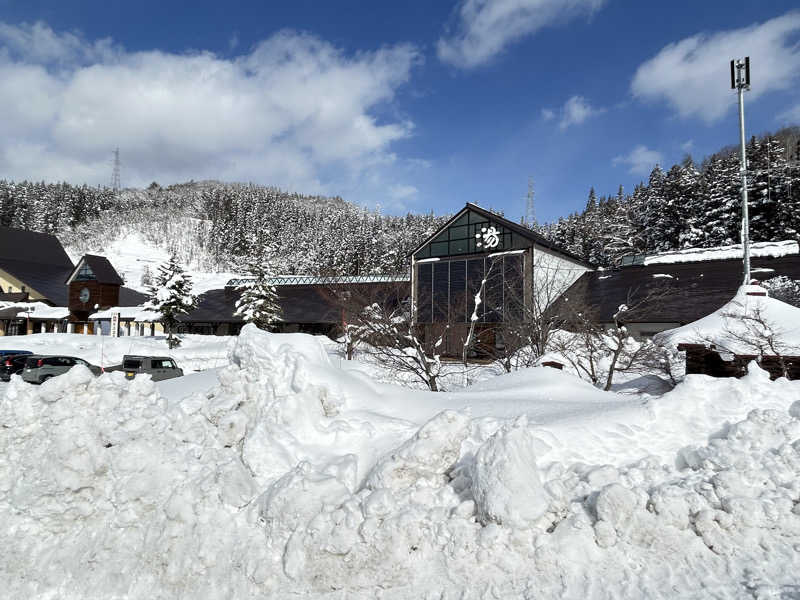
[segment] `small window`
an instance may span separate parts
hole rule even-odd
[[[75,280],[80,281],[94,280],[96,278],[93,272],[89,266],[86,262],[84,262],[76,275]]]
[[[133,370],[141,368],[142,364],[142,360],[132,359],[126,359],[123,363],[123,369],[128,369]]]

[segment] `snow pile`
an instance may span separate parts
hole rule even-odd
[[[312,597],[327,598],[512,598],[714,596],[719,598],[792,594],[800,567],[800,382],[770,379],[756,367],[744,379],[719,381],[692,375],[672,393],[644,405],[603,394],[607,402],[581,399],[583,384],[556,370],[532,369],[531,374],[498,378],[497,394],[488,383],[470,393],[432,394],[374,385],[356,373],[337,370],[316,338],[298,334],[272,335],[246,326],[215,386],[169,402],[146,376],[128,382],[117,372],[96,379],[80,367],[37,388],[13,379],[0,399],[0,580],[8,597],[108,598],[113,597],[198,598]],[[540,373],[553,383],[542,397],[529,385]]]
[[[733,299],[711,314],[689,324],[663,332],[655,336],[656,343],[675,348],[680,343],[714,344],[718,349],[738,354],[800,355],[800,308],[769,297],[765,288],[754,285],[741,286]]]
[[[65,307],[53,307],[41,302],[0,302],[0,310],[6,311],[8,309],[16,309],[16,317],[20,318],[25,317],[32,319],[51,319],[55,320],[68,318],[69,314],[69,309]],[[8,318],[7,314],[4,318]]]
[[[643,263],[645,265],[711,261],[715,260],[740,259],[744,256],[741,244],[706,248],[692,248],[676,251],[665,252],[645,257]],[[771,242],[757,242],[750,245],[750,258],[772,257],[776,258],[800,253],[800,247],[797,241],[791,240]]]

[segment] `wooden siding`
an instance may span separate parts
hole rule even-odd
[[[784,376],[784,366],[785,366],[788,379],[796,380],[800,378],[800,356],[779,357],[775,356],[733,355],[731,360],[725,360],[713,346],[707,347],[702,344],[679,344],[678,349],[686,352],[686,374],[703,374],[715,377],[732,377],[739,378],[747,374],[747,366],[751,361],[755,360],[761,368],[768,371],[772,380]]]

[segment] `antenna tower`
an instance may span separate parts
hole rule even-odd
[[[528,182],[528,190],[526,200],[526,215],[525,219],[527,227],[533,227],[536,222],[534,199],[534,186],[533,177],[529,175]]]
[[[731,88],[737,90],[738,96],[740,141],[740,164],[742,207],[741,239],[743,248],[743,255],[744,285],[749,285],[751,273],[750,266],[750,249],[748,203],[747,186],[747,168],[744,115],[743,93],[750,90],[750,62],[748,56],[744,60],[738,59],[730,60]]]
[[[119,148],[117,147],[113,153],[114,156],[111,183],[110,187],[115,194],[119,192],[121,187],[120,178],[120,169]]]

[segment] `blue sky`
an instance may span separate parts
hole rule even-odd
[[[306,193],[334,194],[390,212],[417,211],[453,212],[468,201],[504,211],[515,220],[523,214],[529,174],[535,180],[537,217],[545,222],[583,207],[591,185],[601,194],[615,194],[620,183],[629,191],[658,162],[669,167],[688,151],[697,159],[737,140],[735,94],[728,89],[728,59],[749,53],[753,64],[753,89],[746,97],[748,134],[773,131],[788,123],[800,123],[800,15],[794,2],[624,2],[612,0],[463,0],[459,2],[148,2],[0,2],[0,104],[7,108],[0,117],[0,177],[108,183],[112,149],[120,146],[123,185],[211,178],[272,184]]]

